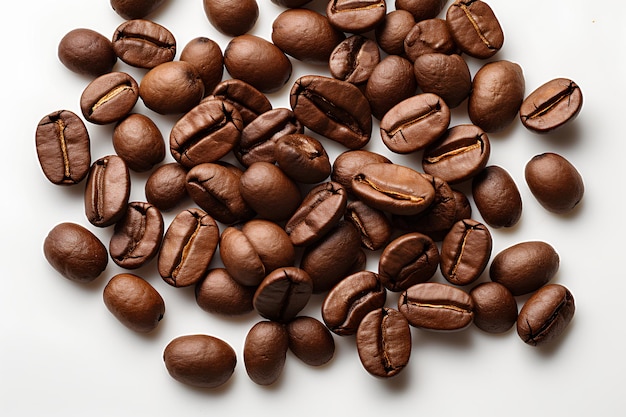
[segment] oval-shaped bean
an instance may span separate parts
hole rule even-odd
[[[504,286],[496,282],[483,282],[472,289],[469,294],[474,304],[474,325],[485,332],[492,333],[503,333],[509,330],[516,322],[518,315],[517,302],[509,290]]]
[[[227,102],[236,108],[239,112],[242,118],[244,126],[248,124],[258,116],[272,109],[272,106],[268,98],[259,90],[247,82],[237,79],[228,79],[220,82],[214,89],[211,95],[207,96],[207,99],[217,98]]]
[[[576,118],[582,108],[583,102],[583,96],[580,87],[572,80],[565,78],[557,78],[543,84],[531,93],[522,103],[519,114],[522,124],[528,129],[537,133],[546,133],[556,129]]]
[[[255,293],[253,300],[253,304],[256,311],[263,317],[276,322],[287,322],[293,319],[307,304],[311,296],[313,288],[313,283],[310,276],[302,269],[295,267],[285,267],[276,269],[266,276],[259,285]]]
[[[331,174],[331,165],[329,157],[325,149],[319,140],[307,135],[295,133],[280,137],[277,141],[274,151],[274,156],[278,165],[284,173],[297,182],[307,184],[315,184],[323,181]]]
[[[201,309],[210,313],[218,314],[228,316],[236,316],[245,314],[253,311],[253,306],[252,302],[255,290],[255,287],[245,286],[240,284],[231,276],[225,268],[216,268],[210,270],[202,279],[197,282],[194,291],[196,302]]]
[[[477,280],[485,269],[489,261],[492,250],[492,238],[488,228],[481,223],[472,219],[464,219],[454,224],[444,239],[442,244],[440,258],[440,267],[442,274],[446,280],[455,285],[467,285]]]
[[[344,216],[345,220],[351,222],[360,233],[362,246],[373,251],[380,249],[387,244],[393,232],[393,227],[390,221],[384,212],[370,207],[362,201],[357,200],[349,202],[346,208],[346,212]]]
[[[260,321],[251,328],[246,336],[244,343],[243,354],[246,371],[251,380],[257,384],[266,386],[275,383],[279,378],[282,373],[284,366],[289,343],[287,331],[284,325],[273,321]]]
[[[328,61],[329,69],[332,76],[337,79],[351,83],[356,85],[365,83],[369,78],[377,64],[380,62],[380,52],[377,43],[361,35],[353,35],[338,44],[332,52]]]
[[[491,57],[500,50],[504,42],[504,34],[499,22],[490,6],[485,2],[478,0],[456,0],[448,9],[446,15],[446,21],[450,31],[455,41],[462,51],[473,57],[483,59]]]
[[[173,61],[176,54],[176,41],[173,35],[168,29],[157,23],[150,20],[142,19],[134,19],[126,21],[119,25],[114,34],[112,40],[113,48],[120,59],[129,65],[136,67],[149,69],[163,63]]]
[[[335,27],[344,32],[357,33],[362,33],[372,30],[384,20],[386,13],[386,4],[385,0],[361,0],[357,1],[351,0],[336,0],[327,2],[326,13],[331,24]]]
[[[80,98],[80,105],[81,111],[86,120],[92,123],[100,125],[108,124],[118,121],[131,112],[139,97],[139,87],[136,81],[129,74],[122,72],[112,72],[103,75],[93,80],[83,91]]]
[[[289,322],[286,326],[289,343],[289,348],[294,354],[298,358],[308,365],[313,366],[320,366],[326,364],[333,358],[335,350],[335,344],[331,333],[320,321],[312,317],[304,316],[300,316]]]
[[[86,216],[90,223],[99,227],[106,227],[114,224],[122,218],[126,213],[130,191],[131,184],[129,171],[123,159],[116,155],[110,155],[101,158],[94,162],[91,167],[88,176],[84,194],[84,203]]]
[[[513,227],[519,220],[522,213],[522,202],[519,190],[515,182],[509,173],[501,167],[493,165],[485,168],[472,179],[472,194],[476,205],[484,221],[490,226],[495,228],[506,227]]]

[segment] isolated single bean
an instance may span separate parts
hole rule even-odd
[[[558,78],[547,82],[539,87],[524,99],[520,108],[520,118],[523,125],[530,130],[539,133],[546,133],[552,131],[573,120],[578,116],[583,104],[583,96],[580,87],[572,80],[565,78]]]

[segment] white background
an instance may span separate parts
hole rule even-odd
[[[473,327],[463,332],[447,334],[413,330],[413,350],[409,365],[398,377],[384,381],[368,375],[359,362],[353,339],[336,337],[336,357],[326,366],[317,369],[303,364],[289,352],[281,380],[270,388],[257,386],[246,376],[241,350],[247,331],[259,318],[253,314],[234,319],[209,315],[196,306],[192,289],[176,289],[165,284],[156,273],[155,262],[137,271],[161,292],[168,308],[158,330],[148,336],[133,333],[116,321],[102,303],[102,291],[109,278],[122,271],[111,262],[103,275],[90,285],[75,284],[58,275],[45,261],[41,248],[47,232],[58,223],[69,220],[85,225],[107,244],[112,230],[94,228],[83,214],[82,185],[71,188],[55,187],[44,178],[36,157],[34,135],[38,121],[53,110],[68,109],[79,113],[79,96],[89,80],[68,71],[57,59],[56,48],[63,35],[74,28],[88,27],[109,37],[123,20],[111,9],[108,0],[31,0],[4,3],[0,26],[3,42],[2,79],[2,189],[0,241],[1,278],[0,295],[0,414],[4,416],[41,415],[51,416],[202,415],[314,415],[343,412],[352,415],[529,415],[617,415],[624,412],[626,363],[623,343],[626,279],[623,266],[626,230],[623,219],[626,140],[623,133],[626,62],[624,55],[626,5],[622,2],[561,0],[489,1],[505,31],[505,46],[494,58],[516,61],[524,68],[527,94],[554,77],[570,77],[582,87],[585,103],[578,120],[549,136],[532,135],[517,120],[503,132],[490,135],[493,152],[489,163],[504,166],[516,180],[525,203],[522,219],[514,229],[493,231],[495,253],[517,242],[536,239],[550,242],[561,255],[561,267],[554,280],[573,291],[577,307],[575,317],[563,337],[549,347],[537,349],[524,344],[513,330],[503,335],[488,335]],[[195,389],[176,382],[167,373],[161,357],[165,345],[176,336],[201,332],[223,338],[237,350],[238,364],[230,383],[217,390]],[[545,212],[531,196],[523,177],[524,165],[532,156],[547,151],[559,152],[573,163],[584,177],[586,190],[583,202],[571,215],[559,216]],[[209,25],[199,0],[170,0],[152,17],[175,34],[180,50],[193,38],[206,35],[225,48],[228,40]],[[110,138],[113,127],[89,125],[93,160],[113,152]],[[251,33],[270,39],[272,20],[283,10],[268,0],[259,0],[261,16]],[[295,78],[308,73],[328,74],[325,68],[294,63],[294,74],[283,90],[270,96],[275,107],[288,107],[287,93]],[[166,139],[175,117],[159,117],[139,103],[136,110],[154,117]],[[132,200],[145,200],[143,185],[148,174],[133,174]],[[419,156],[390,156],[394,161],[418,167]],[[375,131],[368,149],[388,154]],[[320,296],[302,313],[319,317]],[[454,114],[452,124],[466,123],[464,104]],[[119,63],[116,68],[140,78],[143,72]],[[343,150],[329,143],[328,150],[333,157]],[[372,255],[367,268],[376,270],[376,254]],[[482,63],[470,59],[472,75]],[[390,295],[388,305],[393,306],[397,297]],[[481,219],[474,205],[474,218]]]

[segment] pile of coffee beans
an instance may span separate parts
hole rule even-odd
[[[111,6],[124,20],[109,38],[88,29],[74,29],[59,41],[58,58],[69,70],[93,77],[80,96],[80,111],[56,110],[43,117],[36,128],[36,150],[44,176],[55,185],[84,187],[85,218],[93,227],[114,229],[108,249],[87,227],[69,221],[51,228],[42,251],[51,266],[67,279],[86,284],[103,275],[110,257],[118,267],[131,271],[153,262],[160,277],[172,287],[193,287],[199,308],[217,315],[259,314],[244,340],[243,362],[250,379],[261,386],[274,383],[281,375],[288,350],[312,367],[328,363],[334,357],[335,337],[355,337],[358,354],[365,370],[376,377],[392,377],[406,368],[412,352],[411,327],[435,331],[460,331],[473,325],[488,333],[503,333],[516,326],[519,337],[528,345],[541,346],[560,336],[574,315],[574,299],[567,287],[549,282],[558,271],[560,258],[556,249],[544,241],[523,241],[492,256],[492,229],[514,227],[522,216],[522,200],[517,184],[505,168],[489,164],[491,144],[488,134],[506,129],[517,118],[531,132],[548,134],[574,119],[582,107],[582,93],[576,82],[562,77],[547,82],[527,96],[522,66],[505,60],[486,61],[472,78],[465,56],[485,61],[504,46],[504,32],[492,7],[480,0],[445,1],[395,0],[395,10],[389,11],[385,0],[329,1],[324,13],[302,7],[312,0],[271,0],[285,9],[273,22],[271,40],[248,34],[260,15],[256,0],[203,0],[204,11],[215,28],[232,39],[224,49],[204,36],[189,41],[176,61],[177,45],[173,32],[146,17],[163,5],[163,0],[111,0]],[[174,379],[197,387],[217,387],[229,380],[238,362],[235,350],[218,336],[200,334],[179,336],[164,348],[165,367]],[[166,312],[163,298],[147,280],[128,272],[111,277],[103,292],[104,305],[123,325],[136,332],[153,332]],[[584,195],[583,180],[574,166],[559,154],[547,153],[533,157],[526,166],[525,179],[533,195],[544,208],[558,215],[572,211]],[[116,155],[92,156],[88,128],[83,120],[96,125],[114,125],[112,140]],[[149,114],[132,113],[139,99],[155,114],[177,116],[169,134],[169,151],[174,162],[166,162],[167,142]],[[366,148],[370,142],[380,140],[394,154],[414,154],[421,159],[421,167],[402,165]],[[289,83],[293,59],[320,66],[333,75],[308,74]],[[144,201],[129,201],[131,183],[137,180],[131,172],[147,172]],[[324,296],[319,319],[300,315],[314,293]],[[471,124],[451,126],[451,110],[465,105]],[[288,90],[290,108],[273,108],[269,93]],[[118,61],[147,71],[139,81],[116,67]],[[472,199],[485,225],[472,217],[471,199],[460,190],[469,183]],[[345,150],[333,160],[324,148],[330,140]],[[378,255],[378,271],[366,271],[367,259]],[[487,270],[490,280],[470,287]],[[529,297],[518,313],[517,296]],[[394,307],[387,306],[390,294],[398,297]],[[176,214],[167,225],[162,212]],[[218,256],[224,267],[211,267]],[[183,209],[186,198],[195,203]]]

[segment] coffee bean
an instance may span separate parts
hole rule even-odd
[[[353,35],[344,40],[335,47],[330,56],[328,62],[330,72],[333,77],[339,80],[348,82],[357,85],[366,83],[377,65],[380,61],[380,54],[377,43],[361,35]]]
[[[233,374],[237,362],[236,353],[230,345],[221,339],[212,336],[199,334],[180,336],[174,339],[166,346],[163,355],[164,362],[168,372],[175,380],[188,385],[205,388],[215,388],[221,386],[227,382]]]
[[[276,141],[274,152],[274,157],[278,165],[284,173],[296,182],[307,184],[315,184],[323,181],[331,174],[331,166],[328,154],[320,141],[308,135],[296,133],[282,136]]]
[[[320,366],[326,364],[333,358],[335,350],[335,344],[331,333],[320,321],[312,317],[304,316],[299,316],[286,325],[287,335],[288,333],[289,348],[295,356],[308,365],[313,366]]]
[[[509,330],[516,322],[518,314],[517,303],[510,291],[504,285],[494,282],[483,282],[472,289],[469,293],[474,305],[474,324],[480,329],[489,333],[503,333]]]
[[[135,67],[149,69],[166,62],[173,61],[176,54],[176,41],[174,36],[168,29],[157,23],[150,20],[140,19],[132,19],[123,23],[116,29],[112,39],[113,48],[120,59],[127,64]]]
[[[302,269],[294,267],[284,267],[276,269],[268,274],[259,285],[255,293],[253,300],[253,304],[256,311],[263,317],[273,321],[285,323],[295,318],[300,311],[306,306],[311,296],[313,287],[313,283],[310,276]]]
[[[219,83],[213,90],[212,95],[206,98],[217,98],[229,103],[239,111],[244,125],[248,124],[258,116],[272,109],[272,105],[264,94],[251,85],[241,80],[235,79],[228,79]]]
[[[139,19],[147,16],[159,8],[166,0],[110,0],[110,3],[113,9],[119,15],[125,19]]]
[[[445,20],[436,18],[418,21],[406,35],[403,41],[403,51],[407,56],[410,61],[414,62],[422,55],[432,53],[440,53],[449,55],[456,54],[460,52],[453,39]]]
[[[489,261],[492,249],[492,238],[488,228],[481,223],[472,219],[464,219],[454,224],[454,225],[445,237],[442,244],[440,257],[441,271],[445,279],[451,283],[457,285],[467,285],[477,280],[485,269]]]
[[[574,81],[564,78],[558,78],[547,82],[539,87],[524,99],[520,108],[520,118],[523,125],[527,128],[537,133],[546,133],[556,129],[576,118],[582,108],[583,100],[581,89]]]
[[[88,175],[84,195],[84,200],[85,214],[90,223],[99,227],[106,227],[114,224],[118,221],[125,215],[127,208],[131,185],[129,171],[123,159],[116,155],[109,155],[101,158],[93,162]]]
[[[93,282],[106,268],[108,261],[107,249],[93,233],[79,224],[65,222],[57,225],[51,229],[44,241],[43,248],[44,255],[49,264],[64,277],[72,281],[83,283]]]
[[[146,182],[145,187],[145,193],[147,201],[162,211],[169,211],[178,205],[187,196],[186,187],[186,179],[187,171],[177,162],[161,165],[151,173]]]
[[[336,157],[332,167],[331,178],[332,180],[341,184],[348,192],[352,192],[352,178],[359,173],[364,166],[373,163],[392,163],[387,157],[377,153],[365,150],[352,150],[350,151],[345,151]]]
[[[336,0],[327,2],[326,13],[328,19],[333,26],[344,32],[361,33],[372,30],[382,22],[386,14],[386,4],[385,0],[363,0],[356,2],[349,0]]]
[[[126,163],[129,169],[138,172],[144,172],[150,170],[165,158],[165,144],[162,133],[154,122],[148,117],[142,114],[137,113],[133,113],[120,120],[114,129],[112,141],[116,154],[122,158]]]
[[[279,378],[282,373],[286,359],[286,354],[288,349],[289,343],[287,331],[283,324],[270,321],[260,321],[251,328],[245,338],[243,352],[245,368],[250,379],[257,384],[265,386],[275,383]]]
[[[415,95],[417,87],[413,66],[410,61],[402,57],[394,55],[389,55],[380,61],[376,66],[368,79],[365,89],[365,96],[370,104],[372,115],[380,120],[393,107],[402,101]]]
[[[82,28],[78,28],[67,33],[60,41],[58,47],[58,57],[62,64],[73,72],[90,76],[95,77],[111,72],[117,61],[117,56],[114,51],[110,40],[94,30]]]
[[[207,95],[211,93],[217,85],[221,82],[224,70],[223,53],[219,44],[213,40],[206,37],[197,37],[188,42],[181,52],[180,60],[191,63],[198,73],[204,85],[204,94]]]
[[[200,74],[191,63],[184,61],[174,61],[160,64],[148,71],[144,76],[140,84],[139,93],[146,107],[161,115],[186,113],[199,104],[204,95],[204,85]]]
[[[107,308],[123,325],[132,330],[141,333],[149,333],[156,329],[158,325],[165,313],[165,304],[163,299],[156,289],[145,280],[137,275],[122,273],[112,277],[105,287],[103,293],[103,300]]]
[[[85,125],[81,119],[74,113],[68,110],[59,110],[44,116],[38,124],[35,135],[38,160],[44,174],[49,181],[58,185],[73,185],[82,181],[87,175],[91,164],[90,137]]]
[[[217,30],[226,35],[234,37],[244,34],[253,28],[259,16],[259,8],[256,0],[240,0],[236,3],[223,0],[203,0],[204,11],[209,21]]]
[[[458,190],[452,189],[453,194],[456,207],[455,214],[455,222],[460,220],[472,218],[472,208],[466,194]]]
[[[468,55],[477,58],[483,59],[491,57],[500,50],[504,42],[504,34],[498,20],[490,6],[485,2],[478,0],[456,0],[448,9],[446,15],[446,21],[450,31],[455,41],[462,51]]]
[[[432,93],[437,95],[443,99],[450,108],[457,108],[469,95],[472,88],[471,76],[468,65],[460,55],[454,54],[449,55],[442,53],[426,53],[416,58],[413,65],[414,72],[418,87],[425,93]]]
[[[404,44],[404,40],[416,23],[412,14],[406,10],[397,9],[387,13],[384,19],[375,29],[375,36],[376,42],[384,52],[390,55],[399,55],[401,56],[405,54]]]
[[[474,201],[484,221],[490,226],[495,228],[506,227],[513,227],[519,220],[522,213],[522,202],[518,187],[509,173],[504,169],[498,166],[493,165],[485,168],[472,179],[472,193]]]
[[[302,6],[312,1],[310,0],[270,0],[275,4],[282,6],[292,8],[297,8]]]
[[[359,200],[348,203],[344,217],[346,221],[352,223],[359,232],[361,237],[361,245],[370,250],[375,251],[382,248],[388,243],[393,231],[393,227],[390,221],[383,211],[372,208]]]
[[[436,17],[443,9],[446,3],[446,0],[396,0],[395,5],[396,9],[405,10],[409,11],[413,15],[416,22]]]
[[[454,331],[464,329],[471,325],[474,318],[472,298],[464,291],[450,285],[432,282],[427,282],[414,285],[401,293],[398,303],[399,310],[412,326],[429,330],[444,331]]]
[[[80,105],[82,113],[86,120],[92,123],[100,125],[108,124],[118,121],[131,112],[139,97],[139,88],[136,81],[129,74],[121,72],[111,72],[94,79],[84,90],[80,98]]]
[[[231,276],[225,268],[216,268],[211,270],[195,284],[195,296],[196,302],[201,309],[207,312],[227,316],[239,316],[253,311],[253,306],[252,302],[255,290],[255,287],[245,286],[240,284]]]

